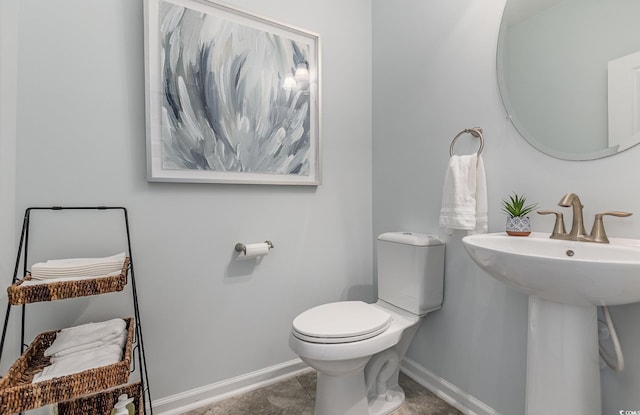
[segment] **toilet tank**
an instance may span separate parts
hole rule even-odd
[[[391,232],[378,235],[377,246],[378,284],[378,298],[395,306],[417,315],[423,315],[441,307],[443,298],[445,243],[436,236],[409,232]]]

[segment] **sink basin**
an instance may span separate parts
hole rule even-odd
[[[493,277],[518,291],[529,295],[527,343],[526,415],[564,415],[568,414],[601,415],[601,395],[598,338],[597,306],[625,304],[640,301],[640,241],[632,239],[610,238],[610,244],[601,244],[549,239],[549,234],[533,233],[528,237],[514,237],[499,233],[466,236],[461,240],[473,260]]]
[[[560,303],[585,306],[592,305],[617,305],[631,303],[640,301],[640,240],[620,238],[610,238],[610,244],[602,244],[549,239],[549,233],[533,233],[528,237],[512,237],[502,233],[472,235],[464,237],[462,241],[473,260],[483,269],[491,275],[517,291],[551,301]]]

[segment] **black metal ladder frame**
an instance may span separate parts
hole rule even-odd
[[[142,391],[141,402],[145,415],[147,414],[147,406],[148,404],[150,414],[153,414],[144,346],[142,329],[135,278],[134,261],[131,246],[130,230],[127,210],[125,207],[109,206],[81,207],[74,206],[70,207],[56,206],[50,207],[30,207],[26,209],[24,217],[13,277],[11,286],[19,280],[18,273],[23,252],[24,252],[23,269],[22,277],[27,274],[27,266],[30,218],[31,212],[41,210],[57,211],[68,210],[96,210],[100,211],[115,210],[122,210],[126,231],[128,255],[130,259],[130,275],[134,308],[135,326],[135,333],[139,343],[138,347],[138,360],[141,370],[140,379]],[[7,299],[7,308],[5,314],[4,325],[2,335],[0,341],[0,362],[2,357],[12,304]],[[25,324],[26,304],[22,304],[21,323],[21,354],[25,349]],[[135,367],[135,357],[133,361]]]

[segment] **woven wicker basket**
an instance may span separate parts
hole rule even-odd
[[[144,413],[144,404],[141,383],[137,382],[123,387],[112,389],[99,393],[69,401],[58,403],[57,407],[58,411],[58,415],[108,415],[117,402],[117,398],[122,394],[127,394],[129,398],[134,398],[133,402],[136,409],[136,413],[140,415]]]
[[[56,337],[57,331],[46,332],[38,335],[25,351],[0,380],[0,414],[10,414],[36,408],[58,402],[65,401],[128,383],[135,323],[133,318],[126,318],[128,334],[122,360],[116,364],[95,368],[74,374],[36,383],[31,383],[33,376],[49,364],[49,358],[44,356],[44,351],[52,344]]]
[[[17,305],[38,302],[59,300],[69,298],[102,294],[117,291],[122,291],[127,282],[127,275],[131,258],[127,257],[123,265],[122,272],[118,275],[114,276],[85,279],[75,281],[53,282],[45,284],[22,286],[23,282],[31,280],[31,276],[28,272],[24,279],[19,280],[7,289],[9,300],[12,305]]]

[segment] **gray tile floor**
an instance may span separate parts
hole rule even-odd
[[[183,415],[313,415],[316,375],[314,371],[272,385],[195,410],[186,413]],[[399,382],[406,395],[405,401],[401,407],[390,415],[461,415],[463,414],[408,377],[401,373]]]

